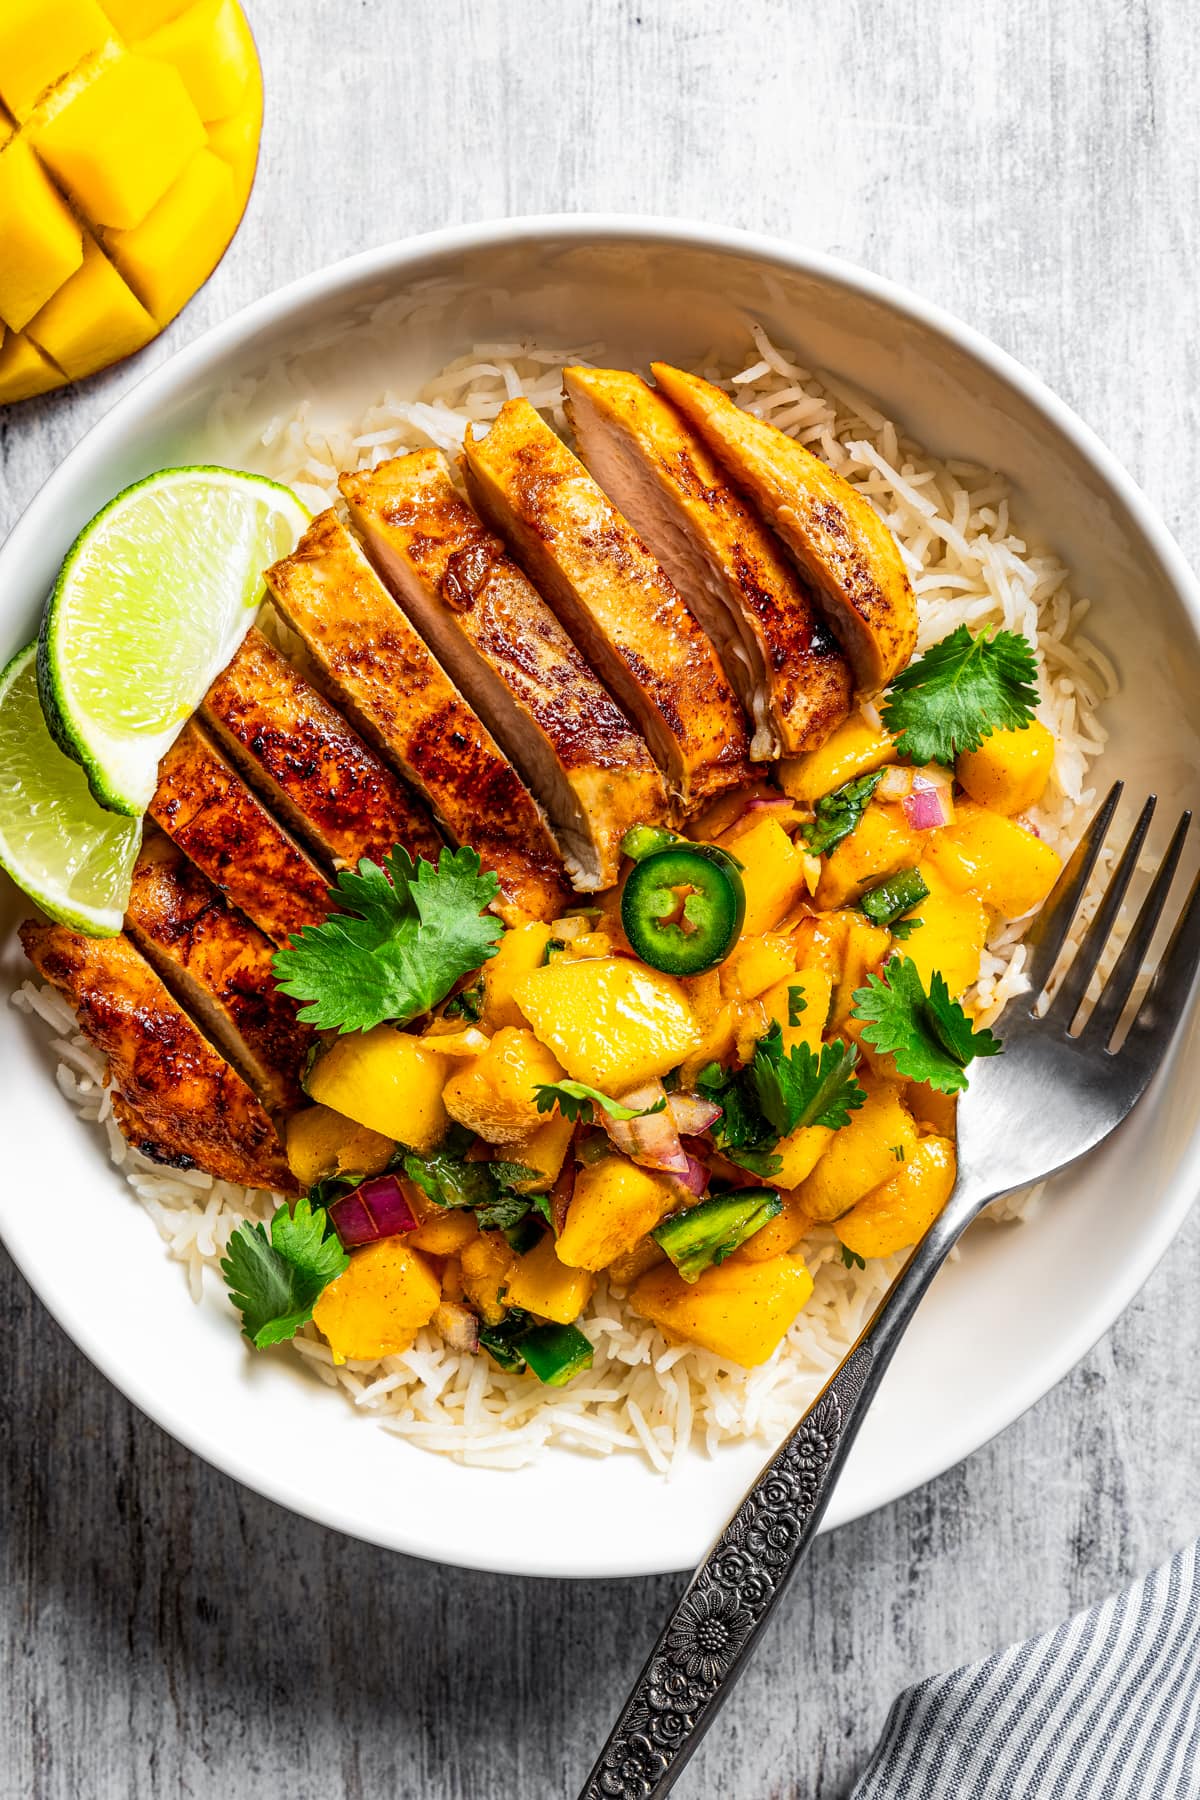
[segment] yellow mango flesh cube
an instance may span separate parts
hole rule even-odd
[[[317,1105],[297,1111],[288,1118],[285,1129],[288,1164],[300,1185],[307,1188],[321,1180],[334,1176],[378,1174],[386,1165],[396,1148],[393,1140],[358,1123],[326,1106]]]
[[[0,405],[32,397],[60,385],[63,379],[62,372],[25,336],[9,331],[0,345]]]
[[[447,1114],[454,1120],[492,1144],[510,1145],[530,1136],[544,1118],[536,1106],[537,1086],[560,1081],[563,1071],[553,1055],[528,1027],[507,1028],[498,1031],[482,1054],[456,1066],[447,1081],[442,1098]]]
[[[845,720],[818,749],[799,758],[783,760],[779,766],[779,784],[790,797],[809,806],[855,777],[870,772],[897,759],[896,746],[888,734],[870,724],[859,712]]]
[[[430,1202],[428,1215],[424,1216],[417,1230],[407,1235],[406,1242],[414,1248],[431,1255],[451,1256],[460,1254],[479,1234],[473,1211],[469,1209],[443,1209]]]
[[[996,812],[1012,815],[1027,811],[1041,799],[1053,766],[1055,747],[1053,735],[1041,721],[1035,719],[1024,729],[995,731],[974,751],[960,753],[956,760],[955,773],[961,785],[972,799]]]
[[[960,892],[971,892],[1007,919],[1017,919],[1044,903],[1063,866],[1057,852],[1010,818],[969,802],[958,806],[953,824],[930,835],[926,856],[949,885]]]
[[[348,1268],[323,1290],[313,1310],[313,1320],[329,1343],[336,1364],[351,1360],[372,1360],[408,1349],[419,1329],[430,1321],[441,1300],[440,1284],[428,1262],[400,1238],[388,1238],[352,1253]]]
[[[736,827],[722,838],[722,845],[743,863],[742,880],[746,896],[746,909],[742,935],[752,937],[772,931],[806,892],[804,850],[790,839],[777,820],[766,814],[751,814],[744,826]]]
[[[247,47],[245,26],[239,7],[231,0],[199,0],[179,16],[138,42],[139,53],[175,66],[202,121],[224,119],[235,111],[245,89],[253,56],[252,46]]]
[[[94,243],[86,240],[82,265],[29,323],[28,335],[74,380],[131,354],[155,336],[155,323]]]
[[[783,1191],[780,1195],[783,1210],[770,1220],[746,1241],[730,1260],[733,1264],[765,1261],[787,1254],[797,1246],[812,1228],[814,1222],[794,1193]]]
[[[106,232],[105,244],[120,272],[160,326],[172,319],[214,266],[233,233],[238,218],[232,174],[227,164],[207,150],[202,150],[187,163],[184,171],[139,224],[127,230]]]
[[[863,1258],[884,1257],[918,1242],[948,1201],[956,1179],[956,1156],[953,1142],[940,1136],[923,1137],[894,1174],[860,1201],[834,1225],[835,1233],[847,1248]]]
[[[922,923],[902,944],[902,953],[916,965],[927,992],[933,970],[940,972],[952,997],[959,998],[977,981],[988,928],[988,913],[984,903],[968,893],[957,893],[942,879],[931,863],[918,865],[931,893],[907,916]]]
[[[532,1249],[518,1258],[509,1276],[506,1302],[555,1323],[568,1324],[577,1319],[590,1298],[595,1284],[594,1276],[589,1272],[566,1266],[557,1254],[553,1233],[546,1233]]]
[[[839,908],[859,898],[863,891],[905,866],[914,864],[920,856],[920,839],[908,828],[900,808],[873,802],[866,809],[857,827],[834,848],[824,861],[816,895],[817,906],[823,910]]]
[[[557,1111],[543,1116],[544,1122],[533,1133],[512,1148],[509,1159],[537,1171],[537,1179],[514,1184],[520,1192],[543,1192],[552,1188],[562,1170],[573,1139],[575,1127],[573,1122]]]
[[[126,42],[132,42],[155,30],[184,11],[189,0],[105,0],[105,10]]]
[[[117,228],[137,226],[206,141],[205,129],[176,69],[135,55],[124,55],[103,67],[63,108],[33,130],[35,147],[55,176],[94,223]]]
[[[872,925],[861,912],[851,911],[842,915],[845,925],[840,962],[828,1022],[830,1030],[843,1029],[853,1008],[855,992],[866,984],[868,974],[878,971],[892,946],[891,934],[884,928]]]
[[[812,1280],[804,1264],[794,1257],[784,1256],[756,1263],[726,1262],[706,1270],[695,1283],[684,1282],[671,1264],[655,1268],[640,1279],[630,1295],[633,1311],[659,1325],[669,1339],[697,1345],[741,1366],[754,1367],[768,1360],[812,1294]]]
[[[790,937],[769,934],[753,938],[743,936],[720,969],[722,991],[731,1002],[755,999],[796,969],[796,949]]]
[[[541,1041],[551,1050],[570,1076],[615,1096],[672,1069],[684,1060],[700,1040],[696,1024],[680,983],[629,958],[605,958],[575,963],[559,958],[529,974],[516,985],[514,998]]]
[[[796,1045],[804,1044],[814,1051],[819,1050],[832,999],[833,981],[827,972],[817,969],[806,969],[794,973],[778,982],[762,996],[769,1020],[780,1025],[784,1052]],[[794,1002],[804,1003],[798,1010],[798,1024],[789,1024]]]
[[[19,138],[0,151],[0,317],[13,331],[20,331],[79,267],[83,259],[82,231],[28,145]]]
[[[246,97],[237,111],[227,119],[213,123],[208,128],[208,147],[230,166],[233,175],[235,196],[240,207],[244,205],[251,187],[257,164],[262,123],[263,96],[261,75],[255,58],[252,65]]]
[[[464,1293],[487,1324],[496,1324],[503,1318],[506,1308],[507,1283],[516,1258],[501,1233],[494,1231],[480,1232],[462,1251],[461,1268]]]
[[[830,1128],[817,1125],[798,1128],[780,1140],[772,1152],[780,1158],[780,1169],[770,1178],[770,1182],[786,1189],[799,1188],[812,1172],[827,1149],[834,1134]]]
[[[4,0],[0,8],[0,96],[9,110],[19,119],[27,119],[45,89],[58,81],[86,56],[101,47],[113,35],[108,19],[95,0]]]
[[[917,1144],[916,1126],[903,1101],[903,1091],[899,1085],[867,1076],[862,1079],[868,1096],[861,1108],[852,1113],[848,1124],[832,1134],[828,1147],[799,1189],[798,1200],[815,1220],[826,1221],[836,1219],[883,1181],[888,1180]]]
[[[610,1156],[579,1170],[562,1233],[557,1240],[556,1253],[560,1261],[573,1268],[597,1271],[634,1249],[643,1237],[680,1204],[676,1188],[662,1175],[640,1167],[622,1156]]]
[[[384,1023],[363,1034],[347,1034],[336,1039],[315,1062],[305,1081],[309,1097],[421,1153],[433,1149],[446,1134],[447,1119],[442,1097],[446,1060],[421,1046],[418,1040]]]
[[[495,954],[483,967],[484,1002],[481,1023],[487,1031],[496,1031],[504,1027],[519,1027],[528,1023],[514,999],[515,986],[523,977],[543,964],[546,946],[552,934],[549,925],[539,922],[506,930],[500,940]]]

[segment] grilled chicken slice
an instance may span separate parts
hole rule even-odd
[[[110,1081],[125,1102],[117,1121],[140,1132],[135,1142],[151,1142],[173,1162],[185,1157],[217,1177],[250,1186],[297,1191],[271,1117],[235,1069],[200,1032],[127,937],[90,938],[63,927],[29,919],[20,928],[20,939],[35,968],[75,1007],[83,1033],[107,1056]]]
[[[668,401],[632,372],[575,367],[563,371],[568,411],[581,457],[601,486],[649,546],[716,647],[731,682],[754,727],[750,757],[763,761],[816,748],[849,711],[852,680],[849,668],[811,596],[776,539],[730,485],[703,442]]]
[[[809,581],[853,667],[860,698],[876,694],[909,662],[916,644],[917,620],[915,599],[895,540],[868,502],[818,458],[775,427],[742,410],[720,390],[696,376],[657,362],[651,367],[659,387],[703,437],[714,456],[774,526]]]
[[[421,792],[454,840],[472,846],[501,880],[497,909],[507,922],[556,917],[569,898],[557,852],[542,812],[505,756],[416,633],[377,576],[360,546],[331,510],[313,520],[294,553],[267,570],[266,581],[279,611],[300,636],[365,733],[377,742]]]
[[[256,926],[231,908],[208,879],[161,832],[149,832],[135,866],[125,927],[133,942],[271,1110],[289,1109],[301,1104],[300,1074],[315,1034],[298,1020],[296,1005],[275,987],[272,968],[273,944]]]
[[[200,711],[206,727],[247,780],[261,788],[275,813],[337,867],[354,867],[363,856],[378,862],[396,845],[436,863],[442,841],[423,805],[325,699],[257,629],[252,627],[227,668],[211,686]]]
[[[524,567],[601,678],[641,730],[684,809],[746,778],[748,745],[744,717],[712,647],[663,570],[583,466],[524,398],[507,401],[486,437],[464,444],[464,460],[471,496],[491,526],[506,537]]]
[[[392,460],[368,472],[342,476],[339,484],[368,552],[396,599],[544,805],[575,888],[590,892],[615,884],[619,871],[621,838],[634,824],[659,822],[668,812],[665,787],[648,749],[568,638],[554,614],[457,491],[441,453],[430,449]]]
[[[319,922],[329,911],[328,882],[320,869],[273,817],[199,727],[190,722],[162,760],[159,771],[159,785],[149,808],[150,816],[196,866],[275,943],[283,944],[304,926]]]

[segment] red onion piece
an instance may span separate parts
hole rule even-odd
[[[327,1213],[345,1249],[350,1249],[415,1230],[420,1223],[403,1192],[399,1179],[393,1175],[382,1175],[369,1180],[331,1204]]]
[[[684,1136],[697,1136],[710,1128],[722,1115],[723,1109],[716,1103],[694,1094],[677,1092],[669,1096],[667,1109],[679,1133]]]
[[[920,831],[939,829],[951,823],[954,815],[952,791],[952,778],[944,771],[935,767],[913,770],[911,793],[901,803],[906,820],[913,829]]]
[[[758,797],[750,801],[746,806],[741,816],[760,811],[794,807],[795,803],[789,796],[781,794],[776,796],[764,797]]]
[[[688,1160],[680,1142],[678,1130],[668,1110],[661,1110],[629,1120],[614,1120],[599,1107],[600,1120],[615,1146],[641,1166],[678,1175],[686,1174]],[[633,1108],[651,1107],[667,1098],[661,1082],[654,1080],[621,1097],[621,1104]]]
[[[676,1179],[689,1193],[695,1196],[703,1194],[708,1183],[709,1175],[706,1166],[698,1157],[687,1155],[688,1173],[679,1175]]]
[[[432,1322],[448,1347],[456,1351],[473,1353],[479,1349],[479,1320],[471,1310],[454,1302],[442,1302],[434,1314]]]

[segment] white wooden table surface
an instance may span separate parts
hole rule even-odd
[[[247,301],[341,254],[450,221],[546,210],[620,209],[689,215],[760,228],[843,255],[912,286],[975,324],[1045,377],[1115,448],[1158,504],[1194,561],[1200,553],[1196,419],[1200,40],[1194,0],[838,0],[824,7],[780,0],[247,0],[266,72],[267,121],[257,182],[243,229],[208,287],[135,365],[0,415],[0,533],[81,434],[141,372]],[[214,1473],[133,1411],[66,1341],[0,1254],[0,1794],[7,1800],[274,1800],[548,1800],[572,1795],[677,1583],[544,1584],[461,1573],[395,1558],[291,1517]],[[725,1718],[678,1791],[736,1800],[845,1796],[900,1685],[1051,1622],[1151,1565],[1200,1528],[1194,1449],[1200,1430],[1200,1217],[1196,1217],[1124,1319],[1060,1387],[998,1441],[915,1495],[822,1541]]]

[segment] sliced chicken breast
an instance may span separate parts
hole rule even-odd
[[[298,1020],[295,1004],[275,986],[272,969],[273,943],[253,924],[228,905],[210,881],[161,832],[149,831],[135,866],[125,927],[136,946],[271,1110],[291,1109],[301,1103],[300,1074],[316,1034]]]
[[[323,872],[265,807],[195,722],[188,724],[160,763],[158,788],[148,810],[151,817],[197,867],[276,944],[283,944],[304,926],[320,922],[329,912],[328,882]]]
[[[267,570],[266,581],[279,611],[301,638],[361,728],[419,789],[452,838],[475,849],[501,881],[497,909],[508,922],[556,917],[569,897],[560,860],[544,815],[489,732],[472,711],[380,581],[361,547],[331,510],[314,519],[294,553]]]
[[[248,782],[261,788],[275,813],[336,867],[356,866],[363,856],[378,862],[396,845],[436,863],[442,841],[425,807],[327,701],[257,629],[252,627],[227,668],[212,685],[200,709],[204,724]]]
[[[667,400],[631,372],[577,367],[564,370],[564,389],[580,455],[597,481],[648,545],[715,646],[731,682],[754,727],[750,753],[754,760],[768,760],[817,748],[850,710],[851,671],[807,588],[777,540],[731,485],[698,435]]]
[[[178,1163],[185,1158],[216,1177],[251,1186],[297,1191],[272,1119],[237,1071],[202,1034],[127,937],[90,938],[61,926],[29,919],[20,928],[20,939],[35,968],[75,1007],[83,1033],[108,1059],[109,1079],[125,1103],[116,1116],[132,1142],[157,1145],[149,1153]]]
[[[339,484],[373,563],[410,619],[544,805],[574,886],[588,892],[611,886],[619,874],[621,838],[633,825],[663,820],[668,810],[665,786],[644,742],[598,680],[544,601],[457,491],[442,455],[431,449],[389,461],[368,472],[342,476]]]
[[[895,540],[868,502],[818,458],[775,427],[742,410],[724,393],[699,377],[657,362],[651,367],[659,387],[701,435],[716,458],[775,528],[810,583],[853,667],[860,698],[878,693],[910,659],[916,644],[917,620],[915,599]]]
[[[464,444],[464,462],[471,496],[487,521],[503,536],[604,683],[641,730],[672,791],[684,809],[746,778],[748,745],[744,716],[711,645],[659,564],[584,467],[524,398],[506,402],[486,437]]]

